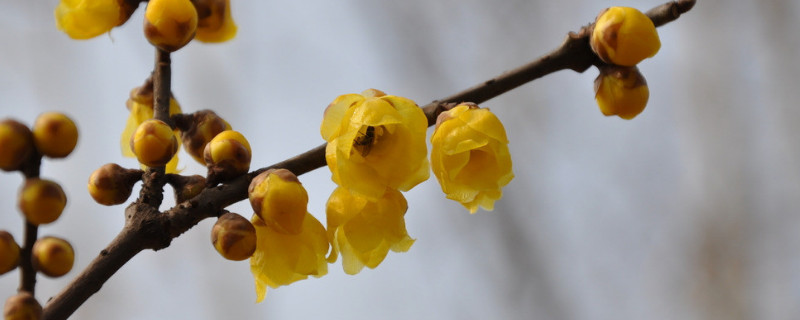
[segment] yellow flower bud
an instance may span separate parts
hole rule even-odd
[[[448,198],[459,202],[474,214],[480,206],[486,210],[493,210],[494,202],[502,197],[502,188],[513,179],[512,163],[508,147],[508,141],[504,127],[498,118],[486,108],[481,109],[473,104],[461,104],[441,114],[437,120],[436,128],[431,138],[432,145],[431,160],[433,171],[438,180],[443,191]]]
[[[177,151],[178,143],[172,128],[166,123],[160,120],[155,119],[151,119],[143,122],[136,130],[130,140],[130,147],[140,163],[149,167],[158,167],[165,166],[173,157]]]
[[[427,127],[427,119],[422,110],[411,100],[397,96],[387,95],[378,90],[370,89],[361,94],[348,94],[337,97],[326,109],[321,127],[322,137],[327,141],[326,158],[334,182],[354,192],[374,200],[380,199],[387,188],[407,191],[429,178],[429,165],[427,159],[427,146],[425,142]]]
[[[18,206],[28,221],[33,224],[37,225],[50,223],[58,219],[67,203],[67,199],[60,185],[52,181],[36,178],[31,178],[26,180],[19,193],[18,200]]]
[[[198,13],[199,18],[197,32],[195,39],[204,42],[224,42],[234,37],[237,31],[237,27],[234,23],[231,13],[230,0],[193,0]]]
[[[327,264],[325,256],[328,251],[329,246],[324,227],[314,216],[307,212],[303,222],[302,231],[297,234],[282,233],[260,219],[257,215],[253,215],[252,222],[257,232],[257,248],[250,260],[251,272],[254,276],[257,298],[256,302],[261,302],[266,294],[266,287],[275,288],[305,279],[310,275],[320,277],[328,273]]]
[[[74,251],[71,245],[66,240],[54,237],[42,237],[35,242],[32,251],[32,260],[34,268],[43,274],[50,277],[59,277],[65,275],[72,269],[74,261]]]
[[[256,236],[256,231],[252,223],[243,217],[235,213],[228,212],[219,217],[212,229],[211,236],[212,243],[218,253],[228,260],[239,261],[247,259],[251,257],[255,251],[257,243]]]
[[[629,120],[633,118],[643,111],[649,98],[649,91],[644,77],[639,71],[637,67],[624,67],[613,66],[600,68],[600,74],[595,80],[594,86],[596,95],[595,99],[602,113],[607,116],[617,115],[621,118]]]
[[[590,40],[590,45],[600,58],[607,63],[625,66],[634,66],[644,59],[655,55],[661,46],[658,34],[652,21],[644,14],[636,9],[627,7],[611,7],[600,13],[597,18]]]
[[[328,262],[336,262],[339,251],[341,252],[343,269],[348,274],[357,274],[366,266],[370,268],[375,268],[384,260],[390,250],[397,252],[404,252],[410,249],[415,240],[409,237],[405,225],[404,216],[407,209],[407,202],[401,193],[394,189],[387,189],[382,197],[376,201],[372,201],[362,196],[352,193],[345,188],[338,187],[331,195],[327,203],[327,234],[332,246],[331,253],[328,258]]]
[[[77,143],[78,137],[78,131],[76,126],[72,120],[64,114],[55,112],[47,112],[40,115],[34,123],[32,132],[37,150],[43,155],[53,158],[64,158],[72,152]]]
[[[5,303],[4,310],[4,320],[37,320],[42,318],[43,309],[33,295],[26,291],[24,291],[8,298]]]
[[[223,181],[232,179],[247,173],[249,169],[252,154],[250,144],[240,132],[230,130],[226,130],[215,136],[206,146],[204,150],[204,159],[211,175]]]
[[[28,127],[16,120],[6,119],[0,122],[0,169],[7,171],[19,170],[22,165],[34,152],[34,145],[32,133]]]
[[[270,224],[277,231],[290,234],[297,234],[302,231],[303,221],[306,215],[308,199],[307,192],[298,179],[291,171],[284,169],[270,169],[260,174],[252,180],[248,190],[249,200],[255,212],[266,224]]]
[[[16,268],[19,263],[20,259],[20,248],[10,233],[4,230],[0,230],[0,275],[4,274]]]
[[[130,96],[126,103],[126,105],[130,112],[125,128],[121,134],[120,143],[123,156],[130,157],[136,157],[130,146],[130,142],[133,135],[137,128],[145,121],[154,117],[154,108],[153,101],[152,82],[136,88],[131,91]],[[165,173],[178,173],[177,166],[179,160],[177,151],[172,159],[166,164]],[[175,98],[171,96],[169,108],[169,114],[173,115],[181,113],[180,106]],[[176,137],[181,133],[175,129]]]
[[[219,116],[214,112],[210,110],[201,110],[187,116],[188,121],[183,120],[188,123],[177,123],[181,129],[181,136],[184,145],[184,149],[197,161],[205,165],[203,154],[206,144],[218,134],[223,131],[232,129],[229,123]]]
[[[138,1],[120,0],[61,0],[55,11],[56,24],[58,29],[64,32],[73,39],[88,39],[110,31],[114,27],[124,24],[129,18],[138,6]]]
[[[189,42],[194,36],[197,29],[198,21],[198,14],[193,4],[188,0],[150,0],[147,6],[145,13],[144,32],[146,37],[151,44],[165,51],[172,52],[181,48]]]
[[[89,193],[96,202],[108,206],[122,204],[129,198],[132,192],[133,185],[140,180],[143,172],[140,170],[132,170],[123,168],[116,164],[112,163],[108,163],[95,170],[89,177],[87,188]]]

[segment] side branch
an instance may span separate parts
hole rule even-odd
[[[119,236],[63,291],[45,306],[45,319],[65,319],[93,294],[99,290],[103,283],[137,253],[145,249],[159,250],[169,245],[170,240],[182,234],[204,219],[217,216],[223,208],[247,198],[247,188],[251,179],[269,168],[285,168],[298,175],[326,166],[325,153],[326,144],[323,144],[302,154],[242,176],[226,184],[203,190],[199,195],[161,214],[150,206],[135,203],[128,207],[126,214],[129,220]],[[429,126],[434,124],[437,116],[453,103],[466,102],[481,103],[545,75],[567,69],[582,72],[592,66],[603,64],[589,47],[589,36],[593,27],[589,25],[574,33],[570,33],[558,48],[542,57],[516,69],[509,71],[461,92],[433,102],[423,107]],[[680,0],[664,4],[646,12],[657,27],[673,21],[692,8],[696,0]],[[160,119],[159,105],[168,107],[169,99],[166,104],[156,101],[156,117]],[[131,222],[131,216],[135,217],[136,224]],[[159,52],[159,63],[164,58]],[[156,79],[156,90],[161,86]]]

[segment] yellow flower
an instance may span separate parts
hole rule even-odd
[[[590,45],[600,58],[607,63],[625,66],[634,66],[644,59],[654,56],[660,48],[661,44],[655,27],[651,19],[637,9],[626,7],[611,7],[600,13],[597,18],[590,40]]]
[[[473,104],[461,104],[441,114],[437,120],[436,128],[431,138],[432,145],[431,160],[433,171],[448,198],[460,202],[472,213],[476,212],[479,206],[487,210],[493,210],[494,202],[502,197],[502,187],[508,184],[513,178],[511,157],[507,146],[508,141],[504,127],[497,117],[487,109],[481,109]]]
[[[150,0],[146,8],[145,15],[144,32],[146,37],[151,44],[165,51],[172,52],[181,48],[189,42],[194,36],[196,32],[198,24],[198,14],[193,4],[188,0]]]
[[[621,118],[629,120],[633,118],[643,111],[649,98],[649,90],[643,76],[639,71],[637,67],[624,67],[614,66],[600,68],[600,74],[595,80],[595,85],[596,101],[602,113],[607,116],[617,115]]]
[[[261,220],[257,215],[253,215],[252,221],[256,230],[257,240],[256,250],[250,260],[251,272],[254,277],[257,296],[257,302],[261,302],[266,294],[266,287],[275,288],[305,279],[310,275],[320,277],[327,274],[327,262],[325,258],[329,245],[324,228],[320,222],[306,211],[301,233],[297,234],[286,234]]]
[[[427,159],[427,146],[425,140],[427,120],[421,109],[411,100],[404,98],[385,94],[377,90],[372,89],[360,94],[348,94],[337,97],[326,109],[321,128],[322,137],[327,141],[326,158],[334,182],[356,193],[374,200],[381,198],[387,187],[406,191],[429,178],[429,165]]]
[[[153,98],[151,87],[145,86],[133,89],[131,93],[130,97],[126,103],[127,107],[130,111],[126,126],[121,135],[120,143],[123,156],[128,157],[136,157],[130,147],[130,140],[136,130],[140,124],[149,119],[153,118],[154,113]],[[175,155],[166,165],[166,173],[177,173],[178,155],[176,152]],[[181,113],[181,109],[177,101],[171,97],[169,109],[170,115],[174,114]],[[179,132],[176,128],[175,133],[179,137]],[[178,146],[180,146],[180,140],[178,140]]]
[[[327,261],[334,263],[341,251],[343,268],[347,274],[357,274],[366,266],[370,268],[375,268],[382,262],[390,250],[397,252],[405,252],[411,247],[415,240],[409,237],[405,225],[404,216],[407,209],[407,202],[401,193],[394,189],[387,189],[383,196],[376,201],[371,201],[364,197],[349,192],[346,188],[338,187],[329,198],[327,205],[327,212],[328,238],[333,247]]]
[[[138,1],[118,0],[61,0],[54,13],[56,21],[57,28],[65,33],[74,39],[88,39],[110,31],[113,27],[121,25],[126,22],[138,6]]]
[[[231,39],[236,36],[237,27],[234,23],[231,13],[230,0],[195,0],[193,2],[197,10],[199,19],[197,31],[195,39],[204,42],[223,42]]]
[[[284,169],[270,169],[260,174],[252,180],[248,190],[248,197],[255,214],[267,223],[284,233],[295,234],[301,233],[308,201],[307,192],[298,179],[291,171]]]

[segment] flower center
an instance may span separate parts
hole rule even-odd
[[[353,150],[359,152],[362,157],[366,157],[371,151],[373,146],[377,144],[379,137],[383,135],[385,130],[384,126],[362,126],[359,131],[356,137],[353,141]]]

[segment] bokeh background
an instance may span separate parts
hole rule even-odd
[[[800,147],[798,143],[800,52],[800,2],[791,0],[747,1],[700,0],[694,9],[678,20],[659,29],[663,47],[656,57],[639,64],[652,92],[647,109],[633,121],[603,117],[594,103],[592,85],[598,71],[560,71],[485,103],[504,121],[510,138],[516,176],[493,211],[471,215],[458,204],[446,199],[433,179],[408,192],[407,229],[417,241],[408,253],[391,253],[377,269],[345,276],[339,263],[330,266],[328,275],[269,291],[265,302],[257,305],[247,262],[230,262],[219,257],[209,242],[210,218],[158,252],[141,252],[74,314],[74,319],[615,319],[800,319]],[[173,55],[173,91],[186,111],[213,108],[250,139],[254,149],[253,166],[266,166],[321,144],[319,125],[324,107],[338,95],[376,88],[425,104],[459,91],[534,59],[559,45],[566,33],[592,21],[601,8],[620,4],[647,10],[661,1],[407,0],[231,1],[239,33],[234,41],[218,45],[193,43]],[[42,176],[63,184],[70,201],[61,219],[40,229],[40,235],[56,235],[70,240],[77,251],[76,268],[62,279],[38,278],[37,297],[44,302],[69,282],[112,239],[123,223],[123,206],[107,207],[94,204],[85,189],[90,172],[108,161],[135,168],[137,161],[120,155],[119,136],[128,114],[124,104],[130,90],[149,76],[154,51],[142,35],[143,4],[126,25],[89,41],[73,41],[54,27],[53,10],[58,1],[0,0],[0,117],[11,117],[29,124],[43,111],[60,110],[74,117],[82,134],[74,154],[65,160],[44,160]],[[0,173],[0,227],[22,239],[22,220],[14,201],[23,177],[17,173]],[[310,195],[309,211],[324,221],[324,203],[334,187],[326,168],[300,176]],[[0,298],[12,296],[18,284],[18,270],[0,277]],[[186,174],[202,173],[204,169],[183,153]],[[239,202],[231,210],[249,216],[249,206]]]

